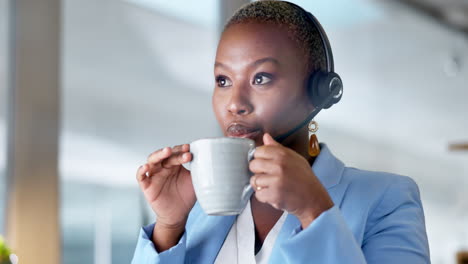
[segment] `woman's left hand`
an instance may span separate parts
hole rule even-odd
[[[275,208],[295,215],[301,222],[302,228],[304,229],[323,212],[329,209],[334,205],[331,198],[312,170],[307,160],[292,149],[283,146],[277,142],[266,132],[263,136],[264,145],[257,148],[254,154],[254,158],[250,163],[249,168],[254,174],[251,178],[250,183],[255,191],[255,196],[258,201],[269,204]]]

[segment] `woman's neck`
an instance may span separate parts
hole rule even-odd
[[[252,215],[254,223],[255,235],[255,254],[259,251],[262,246],[264,241],[269,233],[283,213],[283,211],[275,209],[270,205],[266,203],[261,202],[256,199],[255,195],[252,195],[251,200],[251,207]]]
[[[284,142],[281,142],[282,145],[291,149],[295,151],[307,160],[311,167],[315,159],[315,157],[311,157],[308,152],[309,138],[307,126],[303,128],[294,134],[284,140]]]

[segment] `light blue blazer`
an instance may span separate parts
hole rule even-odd
[[[345,264],[364,263],[387,264],[409,264],[430,263],[427,237],[423,210],[417,185],[413,180],[407,177],[388,173],[367,171],[347,167],[333,155],[325,144],[321,143],[321,151],[311,168],[328,191],[335,204],[332,208],[324,212],[306,228],[302,229],[299,220],[292,214],[288,215],[274,245],[269,262],[281,264],[292,263]],[[178,244],[163,252],[157,252],[151,240],[154,223],[141,229],[132,264],[178,263],[213,263],[224,241],[237,216],[207,216],[197,202],[189,215],[185,231]]]

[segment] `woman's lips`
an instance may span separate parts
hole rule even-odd
[[[260,130],[259,129],[251,128],[238,124],[233,124],[229,126],[227,130],[227,135],[230,137],[234,137],[249,138],[253,139],[254,138],[260,133]]]

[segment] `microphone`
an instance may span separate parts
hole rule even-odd
[[[342,86],[335,86],[332,90],[330,94],[319,104],[315,107],[311,113],[300,123],[292,129],[287,132],[274,137],[275,141],[279,142],[280,143],[283,141],[302,127],[310,120],[311,120],[326,106],[334,99],[339,100],[342,94]]]

